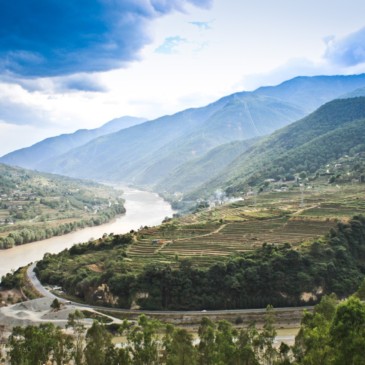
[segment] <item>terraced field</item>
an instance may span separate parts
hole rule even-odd
[[[288,243],[295,246],[305,241],[317,238],[327,232],[334,224],[334,222],[328,222],[324,225],[323,222],[308,222],[297,220],[292,221],[285,218],[278,218],[269,220],[251,221],[235,222],[222,225],[222,229],[209,235],[193,237],[189,239],[185,239],[175,240],[161,249],[160,253],[167,254],[176,254],[184,256],[207,255],[229,255],[236,252],[241,252],[251,250],[261,246],[265,243],[280,244]]]
[[[283,192],[271,192],[254,197],[250,197],[192,215],[169,221],[158,227],[144,229],[138,232],[136,241],[131,245],[128,251],[128,257],[133,268],[140,268],[148,262],[164,262],[172,264],[178,263],[179,258],[190,258],[194,264],[201,266],[209,266],[213,261],[221,260],[230,255],[255,249],[266,243],[275,244],[289,244],[297,248],[304,243],[312,241],[327,233],[340,220],[346,220],[354,215],[365,213],[365,195],[362,186],[343,186],[340,191],[337,187],[329,187],[309,189],[303,193],[298,190]]]

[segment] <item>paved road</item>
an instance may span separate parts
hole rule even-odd
[[[34,263],[30,265],[27,270],[27,274],[28,278],[33,286],[41,295],[45,297],[54,299],[57,298],[56,296],[49,291],[41,284],[36,275],[34,271],[34,269],[36,265],[36,263]]]
[[[104,307],[100,306],[96,306],[70,301],[65,300],[64,298],[58,297],[45,288],[40,282],[36,276],[34,270],[36,263],[32,263],[27,270],[27,275],[31,283],[34,287],[40,294],[44,296],[52,299],[57,298],[61,302],[75,305],[96,310],[111,311],[115,312],[124,313],[147,314],[154,315],[152,314],[166,315],[166,316],[174,314],[187,315],[202,315],[202,313],[218,315],[231,314],[241,314],[262,313],[266,312],[266,308],[254,309],[231,309],[225,310],[193,311],[159,311],[137,310]],[[313,309],[313,306],[308,306],[304,307],[292,307],[274,308],[275,312],[299,311],[303,311],[306,309],[310,310]]]

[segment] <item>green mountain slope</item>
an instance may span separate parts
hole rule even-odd
[[[365,87],[361,87],[353,91],[342,96],[341,98],[352,98],[356,97],[365,96]]]
[[[63,154],[52,157],[49,152],[40,149],[38,156],[23,156],[24,159],[40,159],[36,169],[73,176],[124,182],[153,187],[161,185],[169,176],[173,176],[183,164],[203,156],[215,147],[237,140],[245,140],[266,135],[303,117],[325,102],[365,86],[365,75],[345,76],[298,77],[276,86],[260,88],[252,92],[243,92],[230,95],[204,107],[186,110],[170,116],[166,116],[108,135],[94,139]],[[46,160],[42,159],[43,155],[51,156]]]
[[[98,225],[108,221],[117,215],[125,212],[121,192],[109,187],[92,182],[73,179],[66,177],[36,172],[17,167],[8,166],[0,163],[0,249],[6,248],[63,234],[88,226]]]
[[[146,168],[146,164],[144,160],[149,158],[154,153],[170,143],[174,140],[186,134],[208,118],[221,108],[224,101],[220,101],[203,108],[191,109],[186,110],[171,116],[165,116],[155,120],[105,136],[98,138],[79,148],[73,150],[66,154],[50,161],[41,168],[47,171],[57,172],[72,176],[83,177],[98,178],[121,181],[133,181],[133,173],[142,168]]]
[[[48,138],[33,145],[7,154],[0,158],[0,162],[16,166],[33,169],[41,169],[42,164],[46,162],[48,159],[56,157],[72,149],[80,146],[100,136],[118,131],[122,129],[131,127],[147,120],[145,119],[125,116],[108,122],[99,128],[88,130],[85,129],[79,130],[71,134],[65,134],[54,137]]]
[[[364,137],[365,133],[365,97],[360,97],[349,99],[340,99],[326,104],[307,117],[274,133],[254,146],[250,150],[236,158],[222,173],[219,177],[211,181],[205,186],[194,192],[193,196],[197,196],[204,190],[212,191],[218,187],[224,187],[230,192],[245,190],[250,186],[262,183],[264,179],[275,179],[290,174],[302,172],[313,173],[326,164],[346,154],[365,151]]]
[[[197,127],[166,145],[154,153],[147,155],[140,164],[141,168],[135,170],[133,176],[135,183],[153,185],[163,182],[167,177],[171,173],[184,163],[201,156],[217,146],[236,140],[245,140],[266,135],[280,127],[290,123],[302,114],[301,110],[285,102],[268,97],[256,96],[249,94],[243,94],[241,95],[235,95],[227,101],[226,105]]]
[[[257,139],[250,139],[252,140],[236,141],[227,143],[214,148],[201,157],[192,160],[187,162],[176,169],[165,179],[160,184],[156,186],[156,190],[162,192],[167,192],[171,193],[176,192],[180,192],[184,193],[193,189],[208,181],[213,177],[219,176],[222,171],[237,157],[243,153],[254,144]]]
[[[295,120],[303,112],[289,104],[266,97],[249,96],[222,99],[204,108],[192,109],[170,116],[165,117],[139,125],[117,133],[101,137],[56,159],[51,160],[49,164],[43,167],[45,170],[78,177],[89,177],[97,179],[123,180],[140,184],[148,184],[152,185],[162,180],[171,172],[180,165],[207,152],[218,145],[239,139],[251,138],[259,135],[252,127],[255,123],[252,119],[252,114],[257,115],[256,124],[260,126],[265,125],[265,120],[271,120],[271,126],[267,123],[267,130],[274,129],[273,125],[283,125]],[[242,110],[253,109],[250,118]],[[242,97],[245,101],[241,102]]]
[[[78,177],[105,178],[116,181],[124,181],[153,187],[161,183],[182,165],[189,161],[202,156],[217,146],[236,140],[243,140],[268,134],[304,116],[324,102],[365,85],[365,75],[354,75],[356,76],[301,77],[290,80],[275,87],[261,88],[253,92],[238,93],[223,98],[205,107],[194,109],[189,109],[171,116],[166,116],[117,133],[94,140],[87,144],[43,165],[41,169]]]

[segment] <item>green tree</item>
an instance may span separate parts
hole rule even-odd
[[[129,343],[129,350],[132,355],[133,363],[135,365],[154,365],[159,363],[159,340],[157,335],[157,331],[161,324],[158,321],[147,318],[145,315],[141,315],[138,320],[138,324],[134,326],[127,334],[127,339]]]
[[[246,329],[241,329],[239,332],[236,343],[236,353],[237,365],[260,365],[257,357],[256,345],[259,341],[257,339],[259,335],[256,328],[254,324],[252,324]]]
[[[178,328],[173,331],[170,350],[167,358],[166,365],[196,365],[196,352],[194,347],[192,343],[193,339],[191,334],[184,329],[180,329]]]
[[[74,343],[73,350],[73,358],[75,362],[75,365],[83,365],[84,351],[85,329],[85,327],[82,322],[84,316],[80,311],[76,310],[74,313],[70,313],[68,318],[67,327],[72,329],[73,333],[73,339]]]
[[[334,365],[341,365],[345,364],[350,365],[364,365],[365,345],[365,305],[357,298],[351,297],[344,302],[339,304],[336,311],[330,330],[330,342],[335,355]]]
[[[201,321],[198,331],[200,341],[197,348],[198,350],[198,365],[213,365],[215,358],[215,327],[214,323],[210,320],[204,316]]]
[[[55,310],[56,311],[60,309],[61,305],[58,299],[56,297],[51,304],[51,308]]]
[[[66,334],[58,327],[56,327],[54,335],[53,354],[53,358],[57,365],[62,365],[69,362],[71,360],[73,351],[73,340],[71,335]]]
[[[332,321],[334,317],[336,309],[337,299],[335,295],[331,295],[329,296],[324,296],[319,304],[315,306],[313,313],[306,312],[303,317],[300,330],[295,340],[294,353],[299,364],[310,365],[324,365],[331,364],[333,357],[333,351],[330,342],[329,333]]]
[[[365,300],[365,280],[364,278],[360,285],[358,289],[355,294],[355,296],[359,298],[361,300]]]
[[[57,336],[55,335],[56,329],[54,325],[50,323],[46,323],[39,326],[15,327],[13,330],[8,342],[9,348],[9,354],[12,365],[37,365],[46,363],[51,357],[56,347],[56,340]]]
[[[259,334],[258,339],[260,353],[261,355],[262,363],[266,365],[272,365],[277,357],[277,352],[274,346],[274,342],[276,335],[276,330],[274,325],[275,321],[275,316],[272,305],[268,305],[266,311],[265,316],[265,320],[262,332]]]
[[[229,322],[225,321],[220,321],[217,328],[216,333],[215,339],[216,355],[215,363],[218,365],[235,365],[236,361],[235,354],[236,356],[236,348],[234,340],[236,336],[236,331],[233,330],[232,326]]]
[[[84,352],[87,365],[110,365],[106,360],[106,355],[109,349],[112,345],[111,339],[112,337],[110,333],[106,330],[104,326],[97,321],[94,321],[92,325],[88,330],[86,334],[86,346]]]
[[[122,348],[117,348],[114,346],[110,346],[107,350],[105,354],[105,364],[112,365],[128,365],[132,364],[132,362],[130,358],[128,349]]]

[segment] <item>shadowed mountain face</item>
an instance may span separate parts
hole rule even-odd
[[[48,159],[39,159],[36,167],[41,170],[60,173],[66,175],[104,180],[133,183],[171,191],[170,186],[180,190],[187,191],[212,178],[236,157],[240,148],[247,149],[249,145],[229,146],[231,141],[243,141],[267,135],[303,117],[325,102],[344,95],[365,86],[365,75],[346,76],[298,77],[273,87],[264,87],[252,92],[243,92],[230,95],[202,108],[188,109],[170,116],[166,116],[90,140],[81,145],[75,146],[62,154],[47,155]],[[196,172],[193,180],[184,175],[191,173],[192,168]],[[34,152],[28,150],[25,160]],[[208,159],[213,159],[211,164],[206,165]],[[227,157],[219,157],[219,151]],[[212,151],[222,145],[221,150]],[[20,157],[17,163],[22,162]]]
[[[99,128],[89,130],[85,129],[79,130],[71,134],[65,134],[54,137],[48,138],[33,145],[7,154],[0,158],[0,162],[16,166],[34,169],[42,169],[42,164],[49,159],[54,158],[86,143],[97,137],[107,134],[116,132],[122,129],[128,128],[143,122],[147,120],[145,119],[125,116],[108,122]]]
[[[191,199],[201,196],[205,192],[211,192],[218,188],[224,188],[230,193],[244,190],[251,186],[256,186],[265,180],[299,172],[313,173],[330,162],[340,158],[344,155],[365,152],[364,138],[365,134],[365,96],[356,98],[335,100],[326,104],[308,116],[282,129],[263,139],[239,156],[219,174],[219,176],[197,189],[190,195]]]

